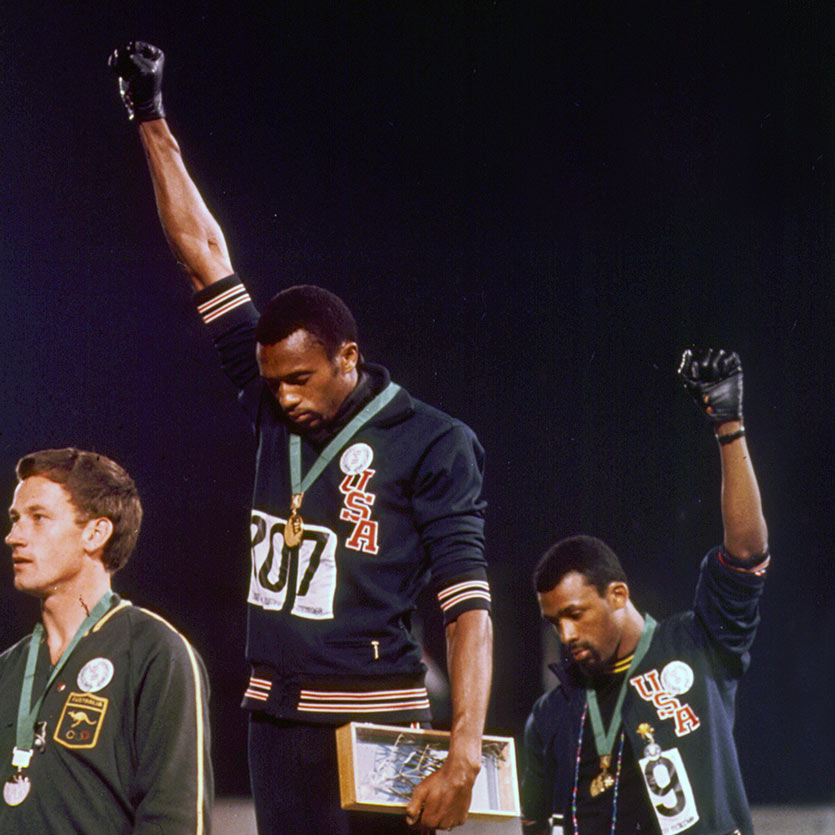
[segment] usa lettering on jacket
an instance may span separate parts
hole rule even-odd
[[[699,728],[701,723],[699,718],[689,704],[683,704],[676,695],[670,692],[662,683],[662,677],[656,668],[645,673],[631,678],[630,683],[644,701],[652,703],[660,720],[673,718],[675,732],[678,737],[684,736]]]
[[[375,473],[374,469],[366,469],[358,473],[345,475],[338,488],[344,496],[344,505],[340,512],[340,519],[354,524],[354,528],[345,541],[346,548],[371,554],[378,554],[378,522],[372,519],[372,507],[377,495],[366,490],[368,483]]]

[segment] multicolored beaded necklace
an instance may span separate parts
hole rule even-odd
[[[576,755],[574,779],[572,795],[572,813],[573,835],[579,835],[579,829],[577,813],[577,800],[579,781],[579,773],[585,721],[588,710],[588,702],[584,706],[581,722]],[[617,815],[617,805],[619,781],[621,772],[622,756],[624,745],[624,732],[621,730],[619,745],[613,794],[613,808],[610,835],[614,835],[615,831]]]

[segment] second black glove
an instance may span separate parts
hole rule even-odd
[[[710,349],[695,352],[688,348],[683,353],[678,373],[685,387],[693,397],[698,407],[712,423],[719,423],[742,420],[743,380],[741,361],[736,352]]]

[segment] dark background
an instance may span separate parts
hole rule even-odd
[[[142,154],[104,61],[120,42],[143,37],[167,49],[165,105],[192,172],[226,232],[234,262],[260,304],[287,283],[318,282],[344,296],[356,313],[367,358],[387,364],[398,383],[473,425],[488,453],[489,554],[495,601],[496,679],[488,727],[517,735],[542,685],[538,612],[528,578],[539,553],[556,538],[583,530],[604,537],[623,558],[638,605],[660,618],[690,604],[700,554],[721,538],[718,457],[712,437],[674,378],[680,351],[691,343],[735,348],[744,360],[749,444],[759,473],[775,556],[752,666],[739,693],[737,737],[750,798],[756,803],[832,800],[833,584],[832,462],[833,188],[835,29],[832,3],[651,3],[636,12],[589,3],[426,3],[230,4],[224,11],[189,3],[95,4],[18,3],[4,11],[0,40],[2,399],[0,403],[0,493],[11,498],[16,458],[36,447],[78,445],[115,457],[135,476],[147,518],[137,553],[114,583],[121,593],[166,615],[193,639],[211,670],[217,789],[247,791],[243,713],[247,514],[253,455],[251,438],[158,226]],[[12,591],[10,565],[1,564],[2,646],[30,631],[38,605]]]

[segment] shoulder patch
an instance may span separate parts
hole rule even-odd
[[[679,660],[675,660],[668,663],[661,671],[661,681],[666,691],[676,696],[687,692],[693,684],[694,680],[694,674],[692,668],[685,662]]]
[[[87,662],[79,672],[77,679],[77,685],[83,692],[90,693],[99,691],[108,685],[113,678],[114,670],[114,665],[109,659],[102,657],[98,657]]]
[[[345,475],[355,475],[360,473],[369,468],[373,460],[374,454],[372,449],[367,443],[361,442],[357,442],[348,447],[342,454],[340,458],[340,468]]]

